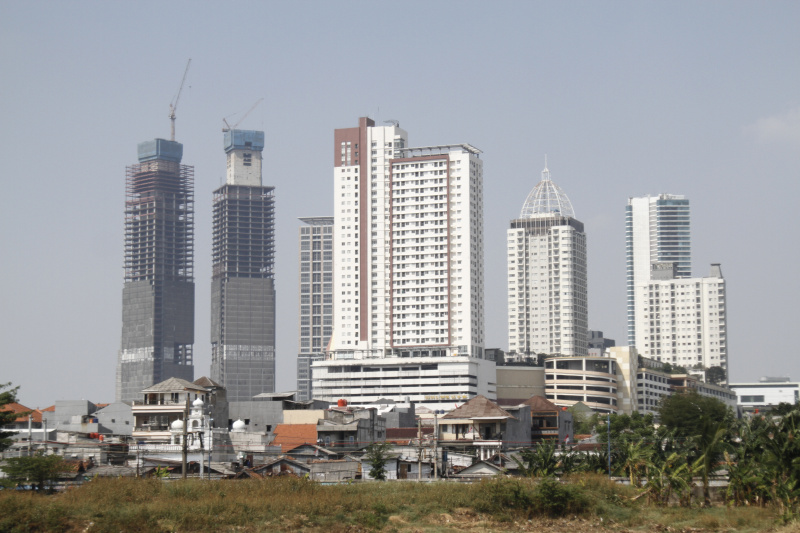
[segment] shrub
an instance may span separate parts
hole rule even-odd
[[[552,478],[544,478],[537,485],[534,494],[534,511],[552,517],[558,517],[570,514],[582,514],[590,510],[591,506],[588,499],[580,487],[570,484],[564,484]]]

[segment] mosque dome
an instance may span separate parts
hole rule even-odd
[[[529,194],[523,206],[520,217],[521,219],[532,218],[536,218],[548,216],[561,216],[574,218],[574,211],[571,203],[565,192],[550,179],[550,172],[546,165],[542,173],[542,179],[532,190]]]
[[[192,403],[193,407],[197,408],[201,408],[204,406],[204,402],[199,398],[198,398]]]
[[[174,430],[179,430],[183,429],[183,421],[178,419],[172,422],[170,427]]]
[[[235,431],[244,431],[246,426],[245,422],[240,419],[235,421],[232,425],[232,429]]]

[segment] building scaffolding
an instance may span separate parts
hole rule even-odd
[[[125,282],[155,280],[193,282],[194,226],[194,167],[163,160],[152,160],[126,167],[125,254]]]

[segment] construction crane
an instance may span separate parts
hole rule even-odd
[[[234,125],[230,126],[226,119],[229,117],[222,118],[225,125],[222,129],[223,133],[237,128],[239,124],[241,124],[244,119],[265,99],[262,97],[254,103]],[[233,116],[232,114],[228,117]]]
[[[177,107],[185,82],[191,61],[191,58],[189,58],[183,76],[179,89],[176,95],[173,100],[170,104],[170,109],[169,116],[171,123],[171,133],[170,140],[175,142],[175,124],[176,114],[175,114]]]

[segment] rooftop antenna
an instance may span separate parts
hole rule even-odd
[[[226,117],[222,119],[225,125],[222,129],[223,132],[226,132],[237,128],[237,127],[264,99],[263,97],[254,103],[234,125],[230,126],[226,119],[236,114],[235,113]]]
[[[391,124],[392,124],[396,127],[399,127],[399,121],[394,119],[387,119],[389,120],[384,120],[384,123]]]
[[[169,116],[171,123],[171,133],[170,140],[175,142],[175,124],[176,114],[175,114],[177,107],[185,82],[191,61],[191,58],[189,58],[186,66],[180,86],[178,91],[172,102],[170,104],[170,109]]]

